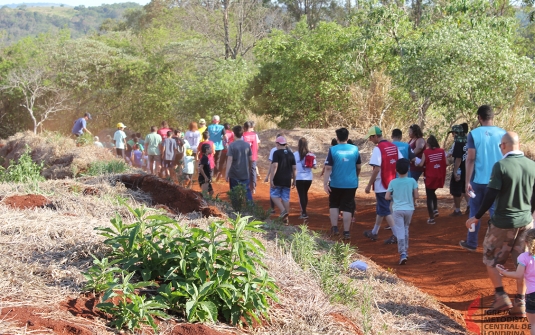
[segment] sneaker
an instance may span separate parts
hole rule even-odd
[[[391,237],[384,241],[384,244],[397,244],[397,240],[396,236],[392,235]]]
[[[300,219],[308,219],[309,218],[307,214],[302,214],[297,218]]]
[[[364,236],[368,238],[373,241],[376,241],[378,237],[377,234],[373,234],[372,231],[373,230],[366,230],[368,231],[364,231]]]
[[[476,251],[476,248],[470,247],[467,243],[466,241],[462,240],[459,243],[459,245],[464,249],[472,252]]]
[[[400,258],[399,265],[405,265],[407,261],[408,257],[406,255],[402,254]]]
[[[279,218],[283,220],[287,219],[288,215],[288,212],[284,211],[280,214]]]
[[[331,236],[334,236],[339,235],[339,231],[337,226],[331,226]]]
[[[512,316],[522,317],[526,317],[525,300],[517,298],[515,298],[513,302],[513,307],[510,309],[509,314]]]
[[[432,218],[431,218],[427,220],[427,224],[435,224],[436,223],[434,219]]]
[[[470,213],[470,206],[467,206],[466,210],[464,214],[467,215],[471,214]]]
[[[391,228],[388,224],[385,228],[385,230],[391,230]]]
[[[345,231],[343,234],[343,239],[345,240],[349,240],[350,238],[350,233]]]
[[[454,211],[448,215],[450,216],[448,217],[454,217],[463,216],[463,213],[460,211]]]
[[[270,214],[275,214],[276,212],[274,208],[273,207],[270,211]]]
[[[498,293],[496,294],[495,294],[493,302],[489,310],[498,311],[511,309],[513,306],[509,297],[506,293]]]
[[[439,215],[439,211],[438,210],[434,210],[433,213],[434,217],[438,217]]]

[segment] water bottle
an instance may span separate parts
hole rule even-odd
[[[461,176],[461,168],[459,168],[458,167],[457,172],[456,174],[460,176]]]

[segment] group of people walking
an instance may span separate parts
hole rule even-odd
[[[509,310],[512,315],[528,316],[530,323],[535,324],[535,231],[532,226],[535,207],[535,163],[521,153],[518,135],[495,126],[493,108],[484,104],[477,109],[478,126],[470,131],[466,123],[452,127],[453,145],[446,153],[432,134],[426,138],[418,125],[413,125],[408,129],[409,143],[402,142],[402,130],[396,129],[391,133],[391,142],[385,138],[381,129],[376,126],[369,129],[367,139],[375,145],[369,161],[373,169],[365,189],[366,193],[374,192],[376,200],[376,219],[372,229],[364,231],[364,236],[373,241],[377,241],[382,222],[386,221],[393,234],[384,243],[398,245],[399,265],[408,262],[409,230],[416,201],[419,197],[418,181],[423,174],[424,180],[429,224],[435,224],[435,219],[439,214],[436,190],[445,186],[447,164],[454,164],[449,186],[455,207],[450,216],[462,216],[461,207],[462,197],[467,200],[467,238],[459,242],[460,247],[470,252],[477,251],[481,219],[488,210],[490,216],[483,245],[483,261],[495,290],[495,297],[491,310]],[[258,177],[257,159],[260,141],[251,121],[232,127],[227,124],[221,125],[219,116],[215,115],[208,127],[204,119],[191,123],[185,133],[170,128],[163,121],[160,128],[153,126],[150,133],[143,140],[138,132],[128,139],[124,132],[125,124],[119,123],[113,138],[116,154],[134,165],[143,167],[152,173],[178,181],[176,171],[181,167],[183,176],[191,183],[197,165],[199,186],[207,193],[212,193],[212,179],[224,178],[232,189],[240,185],[245,188],[247,200],[252,202]],[[338,221],[342,221],[344,239],[349,239],[351,223],[355,214],[355,194],[359,185],[362,160],[358,147],[351,142],[347,128],[339,128],[327,154],[322,175],[324,191],[328,194],[331,235],[339,235]],[[317,166],[316,156],[309,150],[307,138],[299,138],[297,151],[292,152],[283,134],[278,134],[269,156],[270,165],[264,181],[269,182],[272,213],[278,208],[282,220],[287,223],[290,210],[290,190],[296,187],[301,208],[300,219],[307,219],[308,191],[313,181],[313,169]],[[503,289],[502,276],[517,278],[517,294],[512,302]],[[86,123],[92,116],[88,114],[74,123],[73,134],[78,136],[87,130]],[[508,271],[503,267],[510,254],[517,265],[516,270]]]

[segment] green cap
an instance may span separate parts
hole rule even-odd
[[[380,128],[376,126],[374,126],[369,129],[369,131],[367,137],[368,139],[371,136],[377,135],[378,136],[382,136],[382,132]]]

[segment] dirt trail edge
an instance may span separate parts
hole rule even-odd
[[[476,252],[469,252],[459,246],[459,241],[466,238],[466,230],[464,223],[468,216],[450,217],[452,201],[450,197],[439,197],[440,216],[436,218],[436,225],[427,224],[427,211],[424,200],[419,200],[420,204],[415,211],[410,228],[409,260],[405,266],[398,265],[399,257],[396,245],[386,245],[382,242],[391,236],[391,231],[380,229],[379,240],[374,242],[364,237],[363,232],[372,228],[375,221],[375,200],[373,194],[368,195],[358,189],[356,222],[352,224],[350,243],[358,248],[359,252],[390,271],[394,272],[399,278],[411,283],[423,291],[431,295],[448,307],[461,313],[468,332],[483,335],[497,334],[504,335],[529,335],[529,324],[526,318],[509,317],[508,312],[494,312],[487,310],[491,303],[494,291],[482,261],[481,247],[485,229],[479,234],[479,247]],[[328,215],[328,199],[326,194],[314,186],[309,192],[308,219],[308,227],[323,234],[327,238],[330,227]],[[302,225],[304,220],[298,220],[300,209],[296,190],[292,190],[289,221],[291,225]],[[259,182],[253,198],[265,208],[269,208],[269,184]],[[514,279],[504,278],[504,287],[511,297],[516,293],[516,283]],[[224,194],[228,189],[228,184],[218,183],[213,185],[216,193]],[[489,217],[485,216],[482,220],[483,228],[487,224]],[[511,269],[515,266],[510,261],[504,266]]]
[[[202,213],[203,217],[207,217],[211,216],[220,217],[224,216],[217,208],[208,206],[204,200],[201,193],[190,189],[186,189],[166,180],[160,178],[153,175],[141,174],[124,174],[117,177],[119,181],[123,183],[128,188],[135,189],[139,189],[151,195],[154,204],[163,205],[173,212],[185,214],[193,212],[198,212]]]

